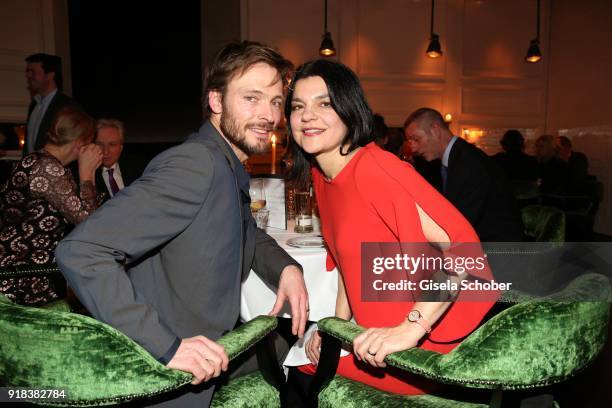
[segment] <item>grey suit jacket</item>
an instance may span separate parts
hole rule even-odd
[[[256,227],[249,210],[247,187],[238,188],[236,173],[245,170],[237,164],[233,151],[209,122],[185,142],[160,154],[147,167],[143,176],[124,189],[81,224],[57,246],[56,256],[63,273],[78,297],[95,317],[117,328],[139,343],[159,360],[176,346],[178,339],[202,334],[215,340],[234,326],[238,318],[241,280],[252,268],[269,284],[277,287],[281,269],[290,264],[297,264],[273,239]]]

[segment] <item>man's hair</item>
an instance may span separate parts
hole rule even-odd
[[[59,111],[55,118],[52,126],[48,132],[48,142],[57,146],[62,146],[67,144],[76,140],[80,140],[86,143],[90,143],[93,139],[95,130],[95,121],[92,117],[78,109],[67,107]]]
[[[117,129],[120,137],[121,143],[124,143],[124,126],[123,122],[117,119],[111,118],[102,118],[96,121],[96,134],[100,129],[107,128],[113,128]]]
[[[524,147],[524,138],[520,131],[515,129],[511,129],[506,131],[501,140],[500,143],[505,151],[509,152],[513,152],[522,151]]]
[[[572,148],[572,143],[571,141],[568,137],[564,136],[558,136],[557,138],[558,140],[560,145],[566,148]]]
[[[29,56],[24,60],[28,63],[40,63],[44,73],[54,73],[54,80],[57,87],[61,92],[63,86],[62,67],[62,61],[59,56],[42,53],[37,53]]]
[[[351,69],[341,63],[326,59],[318,59],[305,63],[297,68],[288,91],[285,103],[285,116],[287,120],[287,128],[290,135],[292,131],[290,122],[291,112],[291,103],[295,86],[299,80],[311,77],[320,77],[325,83],[333,109],[347,128],[347,132],[340,145],[340,154],[345,155],[373,140],[373,113],[366,99],[363,89],[357,76]],[[289,143],[289,151],[293,158],[294,162],[288,176],[302,181],[306,180],[310,171],[311,156],[304,152],[291,137]],[[343,151],[345,145],[349,146]]]
[[[204,116],[209,117],[212,112],[208,103],[208,94],[212,91],[219,91],[223,97],[225,95],[229,82],[234,78],[243,74],[254,65],[260,63],[264,63],[272,67],[278,71],[280,80],[285,84],[290,74],[293,67],[292,63],[286,59],[275,49],[257,42],[247,41],[229,43],[217,52],[211,63],[206,67],[203,82],[203,94]]]
[[[429,129],[434,122],[444,129],[449,130],[448,124],[444,120],[442,116],[437,110],[430,108],[426,107],[422,107],[413,112],[406,120],[403,125],[404,130],[414,122],[419,122],[420,127],[424,128]]]
[[[374,114],[373,119],[373,139],[377,140],[384,138],[387,134],[389,130],[388,126],[386,124],[383,116],[379,114]]]

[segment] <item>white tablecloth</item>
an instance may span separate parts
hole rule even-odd
[[[309,296],[309,304],[310,308],[309,319],[315,321],[335,314],[335,302],[337,291],[337,269],[330,272],[326,271],[326,259],[327,253],[325,248],[295,248],[285,244],[289,238],[318,234],[299,234],[293,232],[293,222],[288,222],[288,231],[268,228],[268,234],[274,238],[279,244],[284,249],[297,261],[303,266],[304,276]],[[249,276],[242,286],[241,297],[241,318],[246,321],[262,314],[267,314],[271,311],[276,299],[275,291],[269,288],[255,273],[251,272]],[[290,309],[286,303],[283,316],[290,317]]]
[[[326,267],[327,252],[325,248],[295,248],[287,245],[287,240],[291,238],[316,234],[299,234],[293,232],[294,222],[290,220],[287,231],[268,228],[267,232],[295,259],[303,266],[304,276],[309,296],[309,321],[317,321],[325,317],[334,316],[337,292],[338,276],[337,268],[327,272]],[[241,297],[241,318],[246,321],[262,314],[267,314],[271,311],[277,296],[252,270],[249,276],[242,286]],[[308,333],[291,348],[283,364],[288,367],[303,365],[309,363],[304,350],[304,345],[310,334],[316,329],[316,325],[312,325]],[[290,308],[286,303],[282,315],[290,318]],[[347,355],[348,351],[342,350],[341,356]],[[316,221],[314,226],[319,226]]]

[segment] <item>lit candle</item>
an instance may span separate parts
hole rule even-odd
[[[272,133],[271,140],[272,147],[271,166],[271,174],[275,174],[276,173],[276,169],[275,165],[276,161],[276,135]]]

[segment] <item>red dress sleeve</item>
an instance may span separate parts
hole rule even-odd
[[[474,229],[462,214],[444,197],[422,177],[416,171],[410,164],[401,161],[391,154],[380,149],[368,146],[368,150],[363,158],[367,161],[357,168],[355,175],[360,192],[365,200],[369,201],[373,209],[401,243],[427,242],[423,232],[417,208],[417,204],[446,232],[450,239],[451,245],[461,243],[478,243],[479,239]],[[494,303],[489,295],[484,302],[464,301],[460,296],[434,326],[429,338],[432,342],[453,342],[465,336],[475,329]],[[493,279],[490,270],[487,266],[480,274],[476,274],[478,278]],[[470,244],[471,251],[480,247]]]

